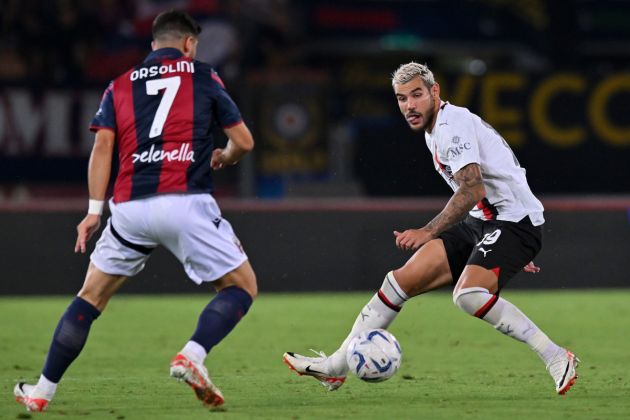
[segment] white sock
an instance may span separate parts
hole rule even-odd
[[[42,373],[38,381],[38,382],[32,392],[29,396],[32,398],[45,399],[49,401],[54,397],[58,384],[50,381]]]
[[[393,272],[389,272],[386,276],[381,288],[363,308],[357,318],[350,333],[339,348],[327,360],[329,372],[335,376],[345,376],[348,370],[346,359],[346,354],[347,348],[351,339],[362,331],[369,329],[388,328],[398,314],[406,300],[410,299],[400,287],[394,277]]]
[[[539,356],[544,362],[546,366],[550,364],[548,363],[560,352],[564,352],[564,349],[557,345],[552,341],[550,340],[548,336],[534,325],[537,330],[528,340],[527,343]]]
[[[187,357],[187,358],[195,363],[202,364],[207,356],[207,352],[203,346],[196,342],[191,340],[192,341],[188,341],[180,353]]]
[[[554,343],[524,314],[515,306],[506,300],[490,293],[486,288],[474,287],[460,290],[453,298],[455,304],[468,313],[480,318],[494,326],[500,332],[526,344],[539,355],[546,365],[561,348]]]

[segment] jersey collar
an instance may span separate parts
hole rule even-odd
[[[145,58],[144,62],[154,61],[157,59],[175,59],[179,58],[183,56],[183,54],[180,50],[176,48],[166,47],[167,48],[162,48],[153,51]]]
[[[440,124],[440,123],[444,123],[448,122],[444,120],[445,117],[442,112],[446,106],[446,105],[450,105],[448,101],[441,101],[437,112],[438,112],[436,120],[432,130],[431,133],[426,132],[426,134],[430,136],[434,135],[435,131]]]
[[[448,101],[442,101],[440,105],[438,113],[438,117],[436,119],[436,126],[438,126],[440,122],[441,123],[447,123],[446,117],[442,111],[444,110],[447,105],[450,105]],[[435,126],[434,129],[436,128]]]

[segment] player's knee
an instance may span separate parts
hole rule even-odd
[[[390,272],[396,280],[397,284],[409,299],[410,298],[437,288],[442,285],[440,279],[435,279],[426,272],[419,273],[417,270],[413,270],[409,265],[406,265]]]
[[[454,291],[453,296],[453,300],[454,304],[467,313],[474,316],[488,301],[493,295],[490,295],[487,289],[479,287],[468,287],[470,288],[465,288]]]
[[[406,295],[410,297],[415,295],[414,290],[415,283],[410,280],[409,275],[405,272],[404,267],[391,271],[387,275],[389,276],[391,273],[392,278],[395,279],[397,285]]]
[[[215,282],[215,287],[217,291],[219,291],[232,286],[237,287],[243,290],[248,293],[253,300],[257,297],[258,291],[256,276],[253,271],[252,271],[244,275],[234,275],[225,277]]]
[[[101,312],[103,312],[109,300],[110,296],[105,295],[95,290],[83,287],[78,293],[77,296],[84,300],[93,306]]]
[[[80,351],[83,347],[87,338],[88,331],[79,327],[68,320],[62,320],[55,335],[54,340],[64,348],[70,351]]]
[[[255,273],[252,271],[243,276],[238,278],[234,285],[244,290],[251,296],[252,300],[256,298],[258,293],[257,280]]]
[[[257,282],[255,274],[252,274],[252,278],[248,281],[246,287],[244,287],[244,290],[249,293],[253,301],[257,297],[258,291]]]
[[[252,300],[256,298],[258,293],[257,278],[255,273],[250,264],[247,262],[233,273],[235,274],[231,279],[234,285],[244,290],[251,296]]]

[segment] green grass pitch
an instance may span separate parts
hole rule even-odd
[[[117,296],[94,326],[84,351],[65,376],[47,414],[29,414],[13,401],[12,388],[17,380],[33,381],[39,374],[52,332],[70,297],[0,298],[0,419],[42,418],[53,419],[239,419],[373,418],[472,419],[630,419],[630,382],[627,371],[630,361],[630,290],[592,291],[507,292],[504,296],[516,304],[556,341],[571,348],[582,360],[577,383],[566,396],[557,396],[541,361],[524,345],[502,335],[453,306],[449,293],[430,294],[410,300],[390,329],[401,343],[404,355],[401,370],[388,382],[372,384],[350,377],[340,390],[330,393],[312,378],[298,377],[281,362],[282,353],[287,350],[307,353],[309,348],[332,352],[344,337],[370,294],[262,294],[236,330],[212,352],[207,362],[212,378],[225,394],[226,405],[215,412],[201,406],[189,388],[167,377],[169,360],[191,335],[198,314],[211,296]]]

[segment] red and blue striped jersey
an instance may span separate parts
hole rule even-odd
[[[224,130],[242,123],[241,114],[216,73],[208,64],[185,57],[177,48],[162,48],[151,53],[144,62],[132,68],[111,82],[103,95],[99,109],[90,125],[90,130],[108,129],[114,131],[118,148],[119,168],[114,188],[114,202],[118,203],[152,195],[167,193],[210,193],[213,189],[210,162],[213,147],[212,129],[217,125]]]

